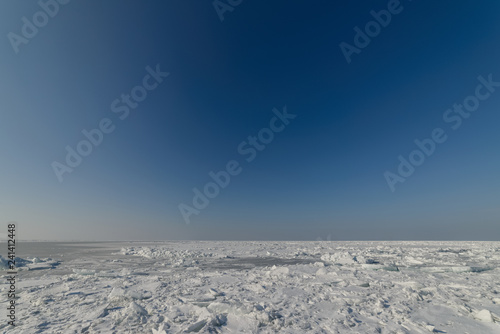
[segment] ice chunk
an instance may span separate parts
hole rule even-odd
[[[131,302],[129,305],[129,309],[133,314],[140,315],[147,315],[148,313],[146,310],[146,309],[134,302]]]
[[[114,287],[108,296],[108,299],[119,299],[124,297],[125,295],[125,290],[122,288],[118,287]]]
[[[474,314],[474,318],[483,322],[487,322],[491,323],[495,321],[494,320],[492,314],[489,310],[484,309]]]
[[[130,290],[132,291],[128,291],[127,294],[130,298],[135,299],[142,299],[142,294],[140,292],[134,291]]]
[[[212,288],[210,288],[209,291],[210,294],[215,297],[223,295],[224,294],[222,294],[216,290]]]
[[[198,332],[206,325],[207,321],[206,319],[197,322],[189,326],[186,330],[186,332]]]
[[[270,276],[287,276],[289,273],[289,268],[285,267],[279,267],[273,266],[271,269],[271,271],[269,273]]]
[[[434,332],[435,330],[435,326],[433,325],[427,325],[425,326],[428,331],[430,332]]]
[[[321,256],[321,260],[332,263],[343,265],[347,265],[354,264],[358,263],[356,257],[351,255],[349,252],[340,252],[342,253],[326,254],[325,254]]]
[[[316,276],[320,276],[327,275],[328,273],[325,268],[321,268],[317,270],[315,274]]]

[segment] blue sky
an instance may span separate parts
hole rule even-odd
[[[401,1],[387,26],[347,62],[339,45],[343,42],[355,46],[355,29],[375,20],[369,12],[386,10],[392,1],[272,1],[243,1],[220,18],[211,1],[72,1],[64,5],[31,37],[13,48],[12,33],[23,38],[23,16],[33,24],[33,16],[42,9],[36,1],[3,3],[0,26],[3,36],[0,46],[0,153],[0,210],[3,222],[18,221],[18,239],[128,240],[133,239],[215,239],[314,240],[322,238],[358,240],[427,239],[497,240],[500,235],[500,162],[499,155],[500,89],[492,92],[455,131],[443,118],[445,111],[475,93],[479,75],[500,82],[500,6],[499,2]],[[416,146],[413,140],[429,138],[435,128],[442,128],[447,137],[403,183],[396,183],[392,192],[383,173],[397,173],[400,155],[407,159]],[[52,166],[54,161],[65,164],[66,145],[75,149],[84,138],[82,131],[98,128],[102,119],[109,119],[113,128],[81,163],[59,180]],[[295,116],[250,163],[238,151],[238,145],[271,124],[274,108],[282,112],[284,107]],[[204,209],[195,209],[193,188],[202,189],[210,180],[209,171],[222,171],[230,160],[238,161],[242,170]],[[144,77],[157,68],[169,73],[123,121],[110,105],[142,84]],[[187,225],[178,207],[182,203],[198,211]]]

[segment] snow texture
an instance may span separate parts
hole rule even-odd
[[[5,321],[0,322],[0,333],[152,333],[156,334],[179,333],[467,333],[500,333],[500,242],[338,242],[328,241],[306,242],[207,242],[113,243],[103,244],[79,257],[17,259],[20,266],[17,285],[17,326],[11,329]],[[1,309],[6,310],[8,285],[4,281],[0,294]],[[0,258],[1,269],[6,270],[6,259]]]

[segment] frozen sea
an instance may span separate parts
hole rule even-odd
[[[327,241],[296,242],[228,241],[163,241],[159,242],[18,242],[16,249],[18,272],[16,286],[16,328],[8,325],[6,315],[8,284],[5,277],[0,291],[1,314],[0,329],[3,333],[242,333],[500,333],[500,242],[349,242]],[[2,274],[6,277],[6,243],[0,243]]]

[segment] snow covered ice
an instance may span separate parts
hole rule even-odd
[[[500,242],[260,242],[227,241],[179,242],[157,242],[99,243],[59,247],[59,253],[46,257],[35,254],[19,254],[17,321],[17,326],[13,330],[3,320],[0,330],[4,333],[227,333],[500,333]],[[7,304],[5,281],[0,296],[3,311]],[[0,265],[5,274],[6,260],[0,257]]]

